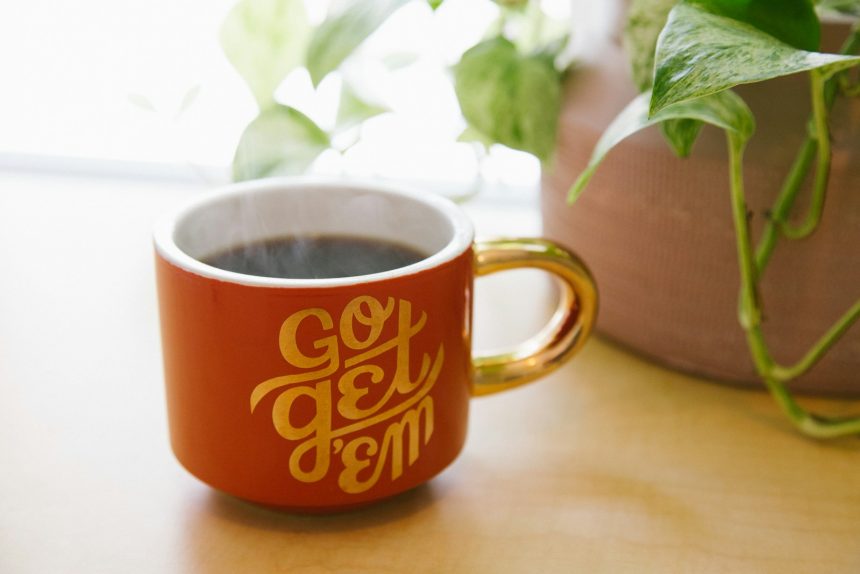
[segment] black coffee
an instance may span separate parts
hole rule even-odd
[[[333,278],[366,275],[395,269],[423,260],[426,255],[410,247],[389,241],[351,236],[315,236],[283,237],[245,244],[216,253],[201,260],[206,264],[225,270],[255,276],[304,279],[309,278]]]

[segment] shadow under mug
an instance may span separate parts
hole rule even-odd
[[[172,449],[189,472],[214,488],[257,503],[294,510],[319,512],[344,510],[398,494],[429,480],[453,461],[465,443],[469,398],[517,386],[546,374],[576,353],[591,332],[597,309],[597,291],[589,272],[577,257],[559,245],[540,239],[505,239],[474,243],[472,223],[455,204],[439,196],[373,185],[302,179],[272,179],[236,185],[199,197],[158,222],[154,236],[167,402]],[[318,279],[267,278],[224,271],[201,262],[206,257],[244,243],[300,235],[349,235],[398,242],[430,255],[419,262],[390,271],[354,277]],[[543,269],[558,277],[561,295],[557,311],[543,330],[511,351],[500,355],[473,356],[471,347],[473,276],[524,267]]]

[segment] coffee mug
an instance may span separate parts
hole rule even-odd
[[[321,512],[353,508],[406,491],[431,479],[454,460],[464,444],[470,398],[518,386],[552,371],[580,349],[592,329],[597,308],[596,286],[584,264],[564,247],[541,239],[503,239],[474,243],[472,222],[455,204],[437,195],[348,182],[301,179],[271,179],[235,185],[197,198],[158,222],[154,235],[167,403],[172,451],[189,472],[213,488],[253,502],[298,511]],[[418,262],[373,274],[317,279],[273,278],[226,271],[203,262],[212,255],[239,245],[288,236],[354,236],[401,244],[427,255]],[[558,308],[544,330],[507,353],[484,356],[471,353],[473,277],[523,267],[543,269],[558,278],[561,287]]]

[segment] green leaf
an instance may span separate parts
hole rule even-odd
[[[288,73],[303,62],[305,50],[310,31],[303,0],[240,0],[229,12],[222,25],[220,33],[221,46],[228,59],[248,85],[262,110],[273,102],[273,92]]]
[[[748,24],[789,45],[802,50],[815,51],[820,47],[820,24],[811,0],[686,0],[687,4],[698,6],[708,12]]]
[[[408,52],[402,51],[400,52],[394,52],[386,55],[381,58],[381,61],[389,71],[393,71],[408,67],[420,60],[420,55],[416,52]]]
[[[507,23],[514,22],[516,31],[512,38],[518,50],[522,53],[539,53],[554,59],[562,52],[569,42],[570,36],[570,19],[553,17],[544,12],[539,1],[531,1],[524,9],[507,14],[504,19]]]
[[[525,7],[529,2],[529,0],[492,0],[497,4],[505,8],[514,9],[520,9]]]
[[[713,125],[731,133],[736,141],[745,142],[751,137],[755,127],[753,115],[743,100],[733,92],[729,90],[676,104],[664,108],[649,118],[649,103],[652,94],[646,92],[636,97],[615,119],[605,131],[593,151],[589,164],[573,185],[568,197],[569,202],[575,201],[609,151],[626,138],[647,127],[669,120],[695,120]]]
[[[308,47],[306,65],[315,86],[330,72],[334,70],[371,34],[393,13],[409,0],[342,0],[333,4],[328,16],[314,32]]]
[[[545,56],[520,54],[512,43],[500,36],[480,43],[468,50],[454,69],[455,90],[463,114],[469,124],[495,142],[533,154],[546,161],[554,151],[561,94],[561,78],[551,59]]]
[[[472,126],[467,126],[456,139],[457,142],[479,144],[486,152],[495,142],[491,139]]]
[[[661,131],[664,137],[669,143],[676,155],[682,158],[688,157],[703,125],[701,121],[688,118],[674,119],[665,121],[660,124]]]
[[[655,77],[651,107],[651,114],[673,104],[719,92],[739,84],[751,83],[822,67],[827,75],[860,63],[860,57],[810,52],[794,48],[746,23],[708,12],[700,6],[685,2],[676,6],[670,13],[666,26],[660,36],[657,47]]]
[[[197,99],[201,90],[201,84],[196,84],[187,91],[183,97],[177,110],[176,115],[178,116],[186,112],[193,104]]]
[[[435,10],[439,8],[443,2],[443,0],[428,0],[428,4],[430,5],[431,9],[435,11]]]
[[[157,111],[155,107],[149,98],[141,94],[135,93],[129,93],[127,97],[129,102],[138,108],[145,111],[150,112],[155,112]]]
[[[633,80],[640,92],[651,89],[654,70],[654,55],[659,35],[665,24],[670,10],[677,4],[678,0],[632,0],[627,13],[627,18],[623,34],[623,41],[630,63]]]
[[[659,35],[666,22],[669,12],[680,0],[631,0],[623,35],[623,41],[631,66],[631,75],[640,92],[648,90],[652,87],[654,71],[654,55]],[[687,157],[690,153],[703,124],[699,121],[690,119],[680,119],[678,120],[668,120],[660,124],[662,134],[678,157]]]
[[[370,118],[390,111],[389,108],[367,101],[360,97],[355,91],[347,82],[343,82],[337,115],[336,124],[336,129],[341,130],[355,126]]]
[[[309,118],[294,108],[277,104],[264,110],[247,126],[242,135],[233,160],[233,176],[236,181],[286,174],[299,174],[306,170],[319,154],[329,148],[330,142],[328,135]]]

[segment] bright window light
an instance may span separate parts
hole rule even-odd
[[[167,165],[190,174],[209,172],[226,179],[238,137],[257,111],[254,99],[217,44],[220,25],[233,0],[30,0],[0,5],[0,50],[4,54],[0,116],[0,167],[20,164],[83,161],[92,166],[132,164],[139,169]],[[323,153],[311,167],[312,172],[421,181],[455,195],[468,195],[479,182],[520,189],[536,187],[540,165],[532,156],[495,145],[487,154],[472,144],[455,141],[465,127],[450,80],[450,68],[466,48],[480,40],[497,16],[499,8],[489,0],[448,0],[434,14],[424,2],[409,3],[392,16],[341,68],[314,90],[306,70],[295,70],[277,90],[278,99],[301,110],[325,127],[332,122],[343,79],[362,89],[362,95],[392,110],[367,122],[342,145],[347,151]],[[323,19],[327,1],[306,1],[311,20]],[[553,11],[563,10],[558,0],[548,3]]]

